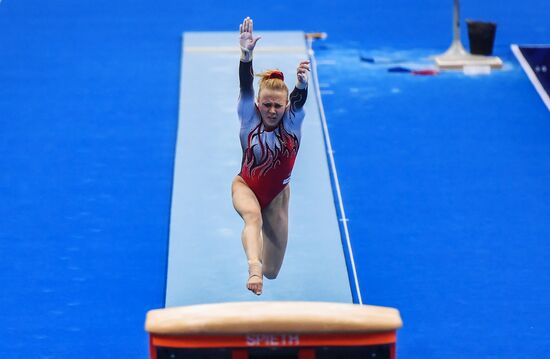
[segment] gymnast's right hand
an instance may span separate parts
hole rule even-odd
[[[243,22],[240,26],[240,46],[243,53],[251,54],[254,49],[256,42],[262,37],[253,37],[253,21],[250,17],[246,17]]]

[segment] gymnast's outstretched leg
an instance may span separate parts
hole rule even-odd
[[[286,188],[277,195],[267,207],[263,209],[262,214],[263,224],[262,228],[263,240],[263,251],[262,255],[263,271],[263,275],[269,279],[275,279],[277,276],[282,265],[286,249],[288,237],[288,213],[290,194],[290,186],[286,186]]]
[[[263,284],[262,259],[262,214],[260,205],[254,193],[240,176],[236,176],[232,184],[232,198],[234,207],[244,221],[244,227],[242,233],[242,241],[248,262],[249,277],[247,283],[247,288],[257,295],[261,295]]]

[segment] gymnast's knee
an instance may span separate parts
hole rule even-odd
[[[279,268],[275,268],[266,266],[264,265],[262,269],[263,271],[263,275],[268,279],[272,280],[277,278],[279,272]]]
[[[262,227],[263,223],[262,217],[260,212],[250,211],[249,212],[243,213],[243,215],[242,216],[246,224],[255,226]]]

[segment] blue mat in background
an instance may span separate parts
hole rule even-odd
[[[544,103],[550,112],[550,46],[546,45],[540,45],[524,46],[512,45],[511,47],[518,60],[531,81]]]
[[[379,72],[360,63],[357,54],[374,50],[392,54],[405,51],[409,62],[447,49],[451,38],[452,1],[429,0],[419,4],[403,0],[393,2],[352,0],[346,2],[314,1],[297,17],[293,12],[295,2],[222,4],[212,2],[72,1],[3,0],[0,4],[0,272],[2,317],[0,355],[11,358],[148,357],[147,337],[143,329],[145,311],[164,305],[169,216],[177,124],[181,31],[234,31],[244,16],[253,16],[258,30],[328,31],[329,41],[318,44],[317,55],[326,65],[319,72],[325,108],[334,150],[362,286],[367,303],[395,306],[401,309],[406,327],[399,333],[398,354],[400,358],[543,357],[550,356],[548,243],[549,115],[508,48],[510,43],[548,43],[550,3],[533,0],[518,2],[462,1],[462,16],[498,22],[495,51],[509,67],[488,77],[466,78],[456,73],[423,78]]]
[[[496,50],[505,63],[504,69],[487,76],[465,76],[460,72],[445,72],[427,77],[388,73],[387,68],[396,64],[419,68],[431,66],[430,57],[439,49],[359,49],[344,43],[320,42],[316,54],[327,116],[355,255],[362,260],[357,265],[365,303],[400,307],[405,327],[399,332],[398,358],[494,358],[541,357],[550,352],[548,325],[550,318],[550,292],[546,285],[550,279],[549,246],[550,224],[547,219],[550,212],[550,119],[512,53]],[[384,59],[381,64],[361,62],[361,55]]]

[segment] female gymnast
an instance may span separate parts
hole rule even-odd
[[[234,207],[244,221],[242,240],[248,263],[248,276],[247,289],[258,295],[262,294],[263,276],[269,279],[275,279],[281,267],[286,249],[288,234],[288,213],[290,193],[289,181],[299,147],[301,135],[301,126],[305,115],[303,108],[307,95],[309,61],[301,61],[297,68],[297,82],[290,96],[285,82],[283,73],[277,70],[268,70],[256,76],[261,77],[256,103],[254,97],[252,59],[255,46],[260,37],[253,37],[253,22],[248,16],[240,26],[240,41],[241,55],[239,67],[240,93],[238,104],[238,114],[240,121],[240,139],[243,152],[241,170],[232,183],[232,199]]]

